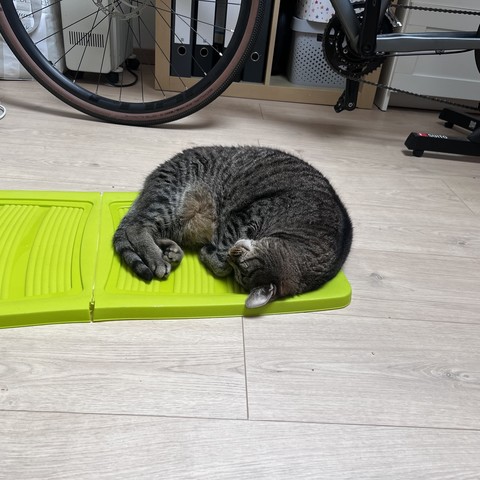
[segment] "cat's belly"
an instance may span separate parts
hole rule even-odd
[[[201,185],[197,185],[185,191],[181,207],[182,237],[182,244],[187,247],[194,248],[198,248],[208,243],[211,243],[216,223],[217,216],[216,214],[215,203],[211,194],[205,186]]]

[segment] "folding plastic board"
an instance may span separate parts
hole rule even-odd
[[[249,310],[244,307],[246,295],[231,278],[217,279],[200,263],[195,253],[187,253],[179,267],[165,280],[155,280],[147,284],[134,276],[121,263],[114,252],[111,240],[116,227],[137,195],[129,192],[111,193],[15,191],[2,191],[0,195],[0,328],[6,327],[61,323],[130,319],[153,319],[215,317],[303,312],[342,308],[349,304],[351,296],[350,284],[342,272],[320,289],[295,297],[276,301],[260,309]]]
[[[11,192],[0,192],[0,327],[75,322],[89,322],[91,318],[89,307],[92,297],[92,281],[94,277],[100,217],[100,194],[94,193]]]

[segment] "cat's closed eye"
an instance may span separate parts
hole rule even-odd
[[[256,224],[249,224],[247,228],[247,236],[250,238],[255,238],[255,236],[258,230],[258,225]]]

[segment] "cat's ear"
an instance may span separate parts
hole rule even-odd
[[[276,293],[276,286],[273,284],[253,288],[250,293],[245,303],[247,308],[256,308],[261,307],[265,305],[273,299]]]

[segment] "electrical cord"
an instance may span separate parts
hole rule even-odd
[[[106,83],[111,86],[118,88],[124,88],[134,86],[138,81],[138,76],[132,69],[128,68],[125,69],[134,77],[134,80],[129,83],[125,84],[121,84],[115,83],[109,80],[107,76],[106,80]]]

